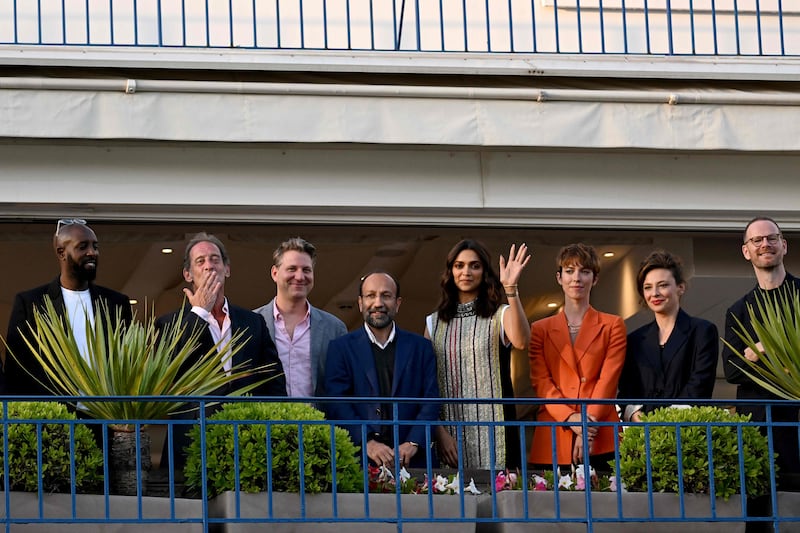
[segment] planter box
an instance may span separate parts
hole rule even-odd
[[[786,492],[778,491],[778,515],[783,518],[789,518],[800,519],[800,492]],[[800,533],[800,521],[792,522],[780,522],[780,529],[781,533],[791,532],[792,533]]]
[[[558,495],[559,513],[556,515],[556,493],[552,491],[528,491],[528,516],[524,514],[522,491],[504,491],[497,494],[496,514],[492,512],[492,500],[490,496],[481,501],[478,517],[520,520],[516,522],[484,523],[482,530],[508,533],[538,531],[583,532],[587,530],[586,496],[584,492],[559,491]],[[679,494],[653,493],[653,519],[650,519],[648,493],[622,493],[622,510],[618,511],[618,494],[609,492],[592,492],[591,515],[594,519],[609,519],[618,518],[633,519],[640,518],[642,522],[593,521],[593,530],[597,532],[608,532],[629,531],[638,533],[644,530],[649,533],[664,532],[674,532],[677,528],[684,527],[693,532],[717,532],[721,530],[731,533],[744,530],[744,521],[738,522],[659,522],[658,518],[671,518],[681,520]],[[710,499],[705,495],[684,494],[685,517],[711,517]],[[717,498],[715,512],[717,517],[742,517],[741,500],[735,496],[726,501]],[[552,521],[531,523],[535,519]],[[573,519],[572,523],[560,519]]]
[[[91,533],[97,532],[118,533],[139,533],[145,528],[152,528],[159,532],[179,533],[202,532],[202,523],[151,523],[146,525],[139,523],[15,523],[10,527],[13,532],[34,532],[51,533],[55,531],[62,532]],[[38,493],[10,492],[10,518],[19,520],[28,519],[35,521],[46,519],[72,519],[72,496],[68,494],[44,494],[42,502],[42,510],[40,514]],[[82,494],[75,497],[75,516],[79,519],[106,519],[106,504],[104,495],[90,495]],[[109,496],[109,519],[136,519],[138,515],[138,501],[136,497],[126,496]],[[142,497],[142,519],[169,519],[171,515],[170,500],[166,498]],[[202,519],[202,502],[198,500],[176,499],[175,498],[175,519],[187,518]],[[5,493],[0,491],[0,525],[6,518]]]
[[[399,514],[405,519],[428,519],[423,521],[403,522],[402,531],[407,532],[431,533],[431,531],[461,533],[475,531],[474,519],[477,515],[479,497],[468,494],[463,496],[464,508],[463,519],[453,522],[431,523],[436,519],[458,519],[462,517],[460,495],[434,495],[432,509],[427,495],[401,495],[400,514],[395,494],[372,494],[368,495],[369,519],[374,522],[346,522],[347,519],[367,519],[365,494],[337,494],[336,522],[324,520],[334,518],[332,493],[305,495],[305,510],[301,513],[301,499],[298,493],[272,493],[272,515],[270,515],[268,493],[238,493],[240,510],[237,516],[236,507],[237,492],[226,492],[209,501],[209,518],[242,519],[260,519],[260,522],[232,522],[212,525],[211,531],[237,532],[290,532],[294,533],[330,531],[337,527],[350,533],[396,532]],[[283,519],[300,519],[300,521],[289,522],[272,521]],[[310,522],[302,519],[315,520]]]

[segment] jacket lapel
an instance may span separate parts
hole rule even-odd
[[[603,325],[600,319],[600,314],[594,308],[590,306],[583,318],[580,329],[575,341],[574,348],[575,355],[577,362],[580,362],[589,351],[590,348],[602,331]]]
[[[689,317],[683,310],[679,310],[675,325],[663,349],[664,373],[668,374],[667,370],[670,366],[675,358],[676,354],[682,350],[687,341],[690,328],[690,321]]]
[[[659,369],[661,368],[660,350],[658,349],[659,345],[659,331],[658,324],[653,320],[645,334],[643,346],[644,348],[643,353],[645,361],[649,367]]]
[[[318,316],[318,310],[309,304],[309,313],[310,357],[311,358],[310,365],[311,373],[312,391],[316,391],[317,387],[317,369],[320,363],[319,361],[320,355],[323,351],[322,343],[319,328],[321,322]]]
[[[379,395],[378,378],[371,346],[370,341],[362,326],[360,329],[360,335],[352,339],[352,350],[355,356],[356,362],[363,370],[369,387],[369,396],[375,396]]]
[[[411,351],[406,346],[406,339],[404,335],[401,335],[399,329],[396,330],[395,347],[395,359],[393,372],[392,395],[397,396],[397,391],[404,378],[404,374],[411,359]]]
[[[61,318],[64,318],[66,314],[59,278],[57,278],[52,282],[51,282],[47,289],[47,294],[50,298],[56,311]]]
[[[228,309],[230,322],[231,340],[240,332],[244,331],[243,335],[239,343],[243,347],[234,355],[232,363],[235,366],[243,363],[251,359],[251,350],[245,348],[249,343],[254,342],[253,337],[255,332],[250,330],[241,313],[228,302]],[[211,337],[210,329],[206,326],[206,333]]]
[[[566,316],[563,312],[555,316],[553,320],[553,326],[550,333],[549,338],[553,346],[553,352],[558,353],[562,361],[577,375],[578,371],[576,353],[573,347],[571,339],[569,334]]]

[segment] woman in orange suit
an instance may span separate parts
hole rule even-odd
[[[553,316],[533,322],[529,352],[532,384],[540,398],[599,398],[612,399],[616,397],[618,383],[626,354],[626,332],[622,317],[599,312],[590,306],[590,292],[598,280],[600,264],[596,251],[590,246],[579,243],[565,246],[558,254],[556,279],[563,290],[565,298],[563,311]],[[579,404],[548,404],[539,409],[538,422],[569,422],[576,425],[555,427],[555,443],[552,442],[553,426],[547,425],[537,426],[527,461],[539,467],[551,468],[553,463],[553,450],[555,446],[557,465],[584,464],[581,408]],[[592,465],[607,470],[608,466],[605,462],[613,457],[616,434],[614,426],[588,427],[587,438]],[[614,404],[587,405],[586,414],[589,422],[604,422],[619,421]]]

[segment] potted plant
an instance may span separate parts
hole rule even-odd
[[[91,396],[162,396],[166,397],[207,395],[242,377],[267,370],[263,368],[244,370],[240,365],[233,368],[230,374],[223,371],[223,358],[240,350],[239,342],[245,332],[235,335],[226,346],[216,346],[195,360],[192,353],[198,345],[199,331],[190,332],[187,342],[182,341],[185,331],[180,318],[165,328],[158,330],[155,325],[155,316],[149,315],[142,321],[125,322],[119,313],[111,314],[101,302],[94,316],[94,327],[88,319],[86,323],[87,354],[81,354],[67,318],[57,311],[50,300],[46,298],[43,310],[36,310],[32,327],[20,334],[53,385],[46,384],[53,394],[86,397],[77,407],[86,415],[98,419],[130,422],[112,424],[111,471],[114,491],[119,494],[136,494],[138,484],[145,490],[150,458],[148,433],[142,431],[142,421],[163,420],[187,407],[185,401],[90,401]],[[234,391],[231,395],[241,395],[260,385],[262,381]],[[141,465],[141,472],[137,468],[137,456]]]
[[[737,319],[737,326],[735,332],[748,348],[759,354],[758,362],[749,361],[742,353],[726,341],[726,345],[739,357],[739,368],[756,383],[779,397],[789,400],[800,400],[800,321],[797,314],[800,307],[800,292],[794,286],[786,285],[781,288],[770,292],[756,292],[756,305],[748,308],[749,319],[755,336]],[[796,492],[779,491],[777,495],[779,515],[796,517],[800,508],[800,493]],[[762,350],[756,345],[760,341]]]
[[[760,355],[758,363],[751,361],[727,342],[728,347],[740,358],[742,371],[762,387],[780,397],[791,400],[800,400],[800,322],[797,316],[797,311],[800,307],[800,293],[796,288],[786,287],[774,291],[772,297],[767,293],[756,293],[756,306],[748,308],[749,319],[756,335],[751,335],[748,329],[737,318],[738,328],[734,331],[746,345]],[[760,340],[763,350],[759,349],[756,345]]]

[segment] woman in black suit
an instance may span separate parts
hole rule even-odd
[[[659,250],[653,252],[641,263],[637,276],[637,289],[644,301],[654,313],[656,320],[628,334],[626,359],[619,385],[619,399],[671,399],[682,400],[676,403],[689,403],[693,400],[711,398],[715,381],[718,358],[718,333],[715,325],[706,320],[690,316],[680,308],[680,299],[686,289],[681,262],[679,258],[665,251]],[[659,405],[624,405],[623,420],[637,422],[641,414],[655,409]]]

